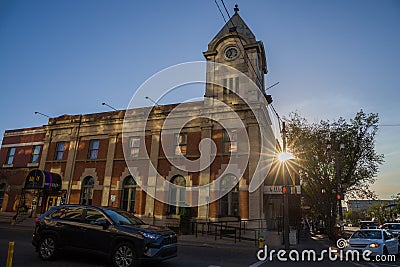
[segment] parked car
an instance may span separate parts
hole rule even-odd
[[[395,235],[400,235],[400,223],[385,223],[379,227],[381,228],[379,229],[384,229],[390,232]]]
[[[377,229],[378,227],[378,223],[374,221],[360,221],[360,229]]]
[[[132,214],[122,210],[110,207],[103,207],[76,205],[61,205],[53,208],[36,219],[36,224],[33,236],[32,243],[39,255],[44,260],[50,260],[54,259],[58,251],[65,248],[75,248],[87,251],[91,251],[104,254],[108,256],[113,266],[123,267],[138,266],[142,261],[151,260],[159,261],[171,258],[177,256],[177,236],[171,229],[148,225]]]
[[[382,255],[386,255],[390,254],[397,255],[399,251],[398,239],[389,232],[383,229],[362,229],[364,230],[359,230],[353,233],[351,237],[348,240],[345,250],[356,250],[362,252],[366,250],[370,250],[372,252],[371,256]]]
[[[393,234],[393,235],[398,237],[399,241],[399,251],[400,249],[400,223],[386,223],[380,226],[380,228],[388,231]]]

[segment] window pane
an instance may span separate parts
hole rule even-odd
[[[56,149],[55,160],[62,160],[63,156],[64,149],[65,143],[63,142],[58,142],[56,146]]]
[[[16,148],[15,147],[11,147],[13,148],[10,148],[8,158],[7,157],[7,162],[6,164],[10,165],[11,163],[12,165],[15,153]]]
[[[97,210],[92,209],[88,209],[86,213],[86,214],[85,218],[84,223],[91,224],[95,224],[95,221],[99,219],[105,219],[105,218],[102,213]]]
[[[234,90],[237,94],[239,91],[239,77],[235,77],[235,83]]]
[[[79,222],[81,220],[82,216],[83,209],[81,208],[70,208],[66,214],[65,215],[63,219],[71,221]]]
[[[99,147],[99,140],[92,140],[90,144],[90,148],[93,149],[98,149]]]
[[[98,157],[99,141],[100,140],[92,140],[90,141],[89,152],[89,156],[88,154],[89,159],[96,159]]]
[[[32,163],[37,163],[39,160],[39,158],[41,146],[34,146],[32,154]]]

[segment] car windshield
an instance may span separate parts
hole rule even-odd
[[[354,238],[365,239],[382,239],[382,232],[380,231],[356,231],[351,238],[354,239]]]
[[[114,223],[122,225],[144,225],[145,223],[130,213],[125,211],[115,210],[105,210],[105,212],[111,219]]]

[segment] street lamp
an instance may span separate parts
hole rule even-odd
[[[145,98],[147,99],[153,103],[157,106],[159,106],[159,104],[151,98],[147,96]]]
[[[116,111],[118,110],[108,104],[104,102],[101,104],[107,106],[110,108]]]
[[[283,171],[284,181],[284,185],[282,193],[283,194],[284,204],[284,234],[283,239],[284,237],[284,242],[285,250],[289,250],[290,246],[289,241],[289,229],[290,231],[289,222],[289,202],[287,189],[288,183],[288,174],[286,174],[286,170],[284,167]],[[286,133],[285,122],[282,122],[282,138],[283,148],[282,152],[278,154],[278,159],[286,168],[286,163],[288,159],[293,158],[295,157],[286,151]]]
[[[51,117],[43,113],[36,111],[33,113],[37,114],[50,118],[51,118]]]

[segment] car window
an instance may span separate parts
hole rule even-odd
[[[145,223],[138,218],[131,214],[125,211],[107,210],[105,210],[105,212],[111,219],[114,223],[122,225],[144,225]]]
[[[71,207],[67,209],[65,213],[60,216],[60,220],[61,219],[69,221],[80,222],[82,218],[83,210],[83,208],[75,207]]]
[[[382,239],[382,232],[380,231],[356,231],[351,238],[369,239]]]
[[[99,219],[105,219],[104,215],[99,211],[95,209],[87,209],[85,219],[84,218],[84,223],[91,224],[95,224],[95,221]]]
[[[390,233],[385,231],[384,234],[384,239],[387,240],[394,238],[392,237],[394,236]]]
[[[51,217],[53,219],[61,219],[59,218],[64,217],[67,212],[68,209],[65,206],[64,208],[60,208],[56,210],[48,216]]]

